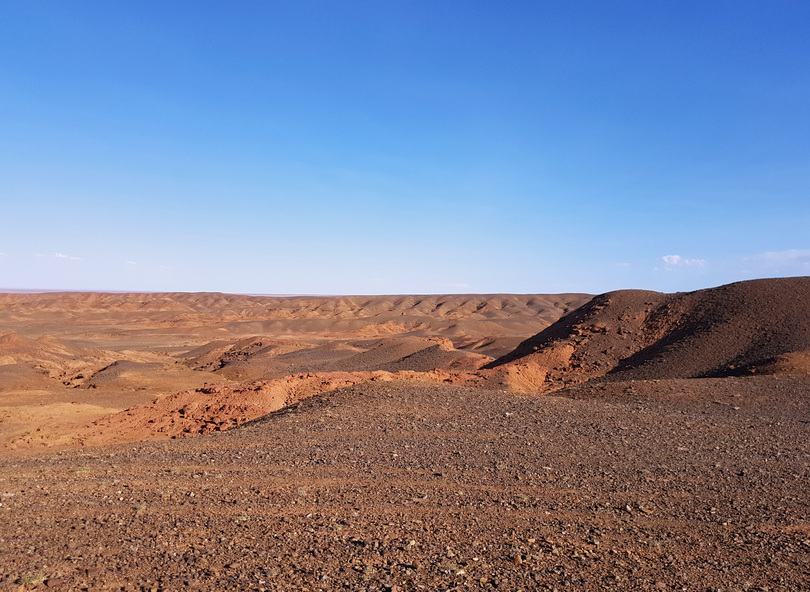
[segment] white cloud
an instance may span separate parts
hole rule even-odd
[[[56,252],[51,256],[47,256],[41,253],[35,253],[34,255],[35,257],[44,258],[48,257],[49,258],[59,259],[72,260],[77,260],[75,261],[82,260],[78,257],[70,256],[60,252]]]
[[[705,266],[706,262],[704,259],[692,259],[684,258],[679,255],[667,255],[662,257],[662,259],[665,265],[673,267],[678,266],[693,266],[700,267]]]
[[[128,265],[136,265],[138,264],[134,261],[126,261],[125,263]]]
[[[70,256],[60,252],[56,252],[53,256],[58,259],[76,260],[80,260],[80,258],[78,257]]]

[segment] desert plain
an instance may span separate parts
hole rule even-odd
[[[0,590],[587,590],[783,591],[810,590],[810,277],[749,281],[677,295],[628,289],[605,294],[291,297],[269,297],[216,294],[0,293]]]

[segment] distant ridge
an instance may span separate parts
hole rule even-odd
[[[427,335],[435,329],[449,334],[480,336],[491,335],[493,325],[497,334],[527,334],[526,323],[537,324],[532,329],[539,330],[589,299],[587,294],[528,295],[482,295],[311,296],[253,296],[206,292],[192,293],[20,292],[0,294],[0,326],[7,323],[39,322],[41,314],[47,314],[48,322],[67,321],[73,324],[103,318],[106,322],[115,321],[127,326],[146,324],[174,327],[217,324],[227,330],[238,330],[243,335],[277,331],[282,324],[293,332],[334,331],[358,331],[373,326],[409,325],[415,334]]]

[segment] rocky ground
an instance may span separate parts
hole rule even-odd
[[[807,377],[757,376],[737,378],[588,383],[544,397],[473,388],[394,382],[360,384],[320,395],[228,432],[193,438],[1,457],[0,466],[0,589],[125,590],[590,590],[810,590],[810,509],[807,495],[810,472],[810,381]]]

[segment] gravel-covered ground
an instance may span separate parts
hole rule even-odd
[[[690,590],[810,590],[810,451],[810,379],[784,376],[591,384],[545,397],[464,388],[398,383],[369,383],[318,396],[224,434],[170,441],[63,451],[36,456],[3,456],[0,466],[0,589],[127,590]]]

